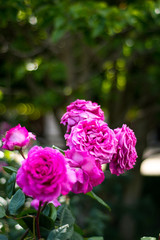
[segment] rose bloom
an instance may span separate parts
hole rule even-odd
[[[61,154],[58,150],[47,147],[43,148],[38,146],[34,146],[28,153],[28,158],[23,161],[21,166],[17,173],[17,183],[22,189],[25,194],[33,198],[43,202],[49,202],[54,200],[58,198],[61,193],[66,194],[68,193],[72,186],[70,181],[68,181],[66,165],[65,159],[62,153]],[[64,181],[66,186],[64,190],[63,187]]]
[[[113,158],[111,162],[110,163],[109,167],[112,174],[116,174],[117,176],[123,173],[124,173],[125,170],[130,170],[134,165],[136,161],[137,155],[135,147],[136,143],[136,138],[134,133],[127,125],[123,124],[122,128],[118,128],[114,130],[117,140],[118,140],[117,153],[113,155]]]
[[[76,181],[73,186],[71,191],[77,194],[80,193],[86,193],[92,190],[94,186],[96,186],[102,183],[105,177],[103,171],[102,171],[100,163],[95,161],[95,159],[93,156],[89,155],[87,151],[81,151],[73,149],[72,150],[68,150],[65,152],[65,156],[68,163],[72,171],[74,171],[76,175]]]
[[[106,123],[100,120],[92,120],[88,119],[90,120],[85,120],[80,122],[75,126],[72,128],[71,133],[68,138],[67,141],[67,147],[68,145],[70,149],[76,148],[75,149],[83,151],[88,151],[90,155],[94,156],[96,160],[100,162],[101,164],[108,163],[109,163],[112,158],[114,153],[116,153],[117,141],[114,131],[110,129]]]
[[[2,138],[3,145],[2,148],[12,151],[17,149],[18,150],[22,148],[23,148],[27,147],[30,142],[31,138],[32,139],[36,140],[36,136],[30,132],[28,132],[26,128],[21,126],[19,123],[17,126],[12,128],[8,131],[7,130],[6,134],[4,138]]]
[[[79,121],[84,120],[89,118],[92,119],[97,119],[104,120],[104,113],[98,104],[90,101],[81,100],[77,99],[77,100],[73,102],[68,106],[67,107],[67,112],[63,115],[61,119],[61,123],[65,125],[67,124],[67,133],[69,133],[70,132],[72,127],[76,125]],[[68,136],[67,134],[66,137]]]

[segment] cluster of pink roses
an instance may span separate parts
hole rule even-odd
[[[59,205],[57,199],[61,194],[65,195],[71,191],[75,193],[86,193],[92,190],[96,186],[102,183],[105,177],[102,168],[102,164],[108,163],[111,173],[118,175],[124,173],[124,171],[133,168],[136,161],[137,155],[135,147],[136,143],[136,138],[133,131],[125,125],[119,128],[113,130],[109,128],[108,124],[104,122],[104,113],[98,104],[90,101],[80,100],[79,99],[67,106],[67,111],[63,116],[61,120],[62,124],[67,125],[67,132],[65,136],[67,142],[68,150],[64,151],[64,155],[57,150],[47,147],[44,148],[37,146],[32,147],[29,152],[27,157],[23,162],[17,173],[17,183],[22,189],[25,194],[31,197],[36,201],[47,202],[53,202],[54,205]],[[3,143],[3,148],[10,150],[19,149],[19,150],[27,146],[31,139],[36,139],[34,134],[28,132],[25,127],[21,127],[19,123],[19,125],[9,130],[6,134],[5,138],[2,139]]]

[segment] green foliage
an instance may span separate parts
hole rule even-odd
[[[99,202],[100,204],[104,206],[110,211],[111,211],[111,209],[108,205],[107,203],[106,203],[92,191],[85,194],[87,195]]]
[[[3,218],[6,214],[6,212],[3,206],[0,205],[0,218]]]
[[[17,171],[14,167],[8,166],[2,168],[6,171],[6,172],[10,174],[13,173],[17,173]]]
[[[6,188],[7,195],[10,199],[11,198],[14,192],[15,188],[16,174],[14,171],[8,180]],[[7,171],[11,172],[11,170],[14,170],[12,168],[8,169],[7,167]]]
[[[53,240],[51,239],[60,240],[65,240],[70,239],[71,235],[72,237],[73,231],[73,227],[69,227],[69,225],[67,224],[65,225],[53,230],[54,231],[51,231],[47,239],[48,240]]]
[[[5,235],[1,234],[0,235],[0,240],[8,240],[8,239]]]
[[[57,216],[57,212],[55,206],[52,204],[48,204],[48,205],[50,208],[49,216],[54,222],[56,220]]]
[[[74,224],[75,220],[71,213],[71,212],[66,204],[61,205],[58,209],[57,214],[57,223],[59,227],[60,227],[67,224],[72,225]]]
[[[21,189],[18,189],[14,195],[13,196],[9,204],[9,205],[8,209],[10,214],[13,215],[15,215],[20,208],[24,205],[25,201],[25,196]]]
[[[159,69],[160,55],[159,41],[160,35],[159,31],[160,23],[160,0],[136,1],[106,1],[88,0],[84,1],[60,0],[53,1],[37,0],[33,1],[27,0],[5,0],[0,7],[0,30],[1,34],[0,41],[0,115],[2,120],[10,121],[10,123],[25,122],[33,123],[41,120],[46,111],[53,111],[59,121],[66,104],[77,98],[96,101],[101,105],[112,128],[118,127],[124,122],[134,127],[138,133],[138,155],[141,157],[146,140],[146,136],[149,130],[159,125],[160,83],[160,73]],[[5,171],[11,175],[9,179],[5,176],[8,180],[6,185],[8,199],[15,193],[15,178],[16,170],[10,167],[4,167]],[[56,217],[58,222],[57,210],[51,204],[43,214],[55,221]],[[20,220],[25,229],[30,225],[30,231],[33,227],[33,219],[29,217],[25,220]],[[122,217],[120,209],[114,206],[119,212],[119,219],[113,219],[112,226],[118,229],[118,224]],[[88,193],[90,196],[109,209],[108,205],[92,193]],[[136,220],[137,224],[144,221],[139,216],[141,209],[139,209]],[[119,196],[119,190],[117,191],[118,207],[123,200]],[[112,237],[117,240],[118,233],[112,232]],[[106,225],[106,232],[110,230],[110,226]],[[61,230],[58,225],[58,234],[62,234]],[[78,233],[73,233],[72,237],[76,235],[78,240]],[[47,229],[43,229],[47,237]],[[151,220],[152,227],[155,219]],[[139,159],[137,167],[141,164]],[[143,121],[143,128],[140,126]],[[119,185],[115,184],[118,190]],[[149,225],[145,217],[145,222]]]

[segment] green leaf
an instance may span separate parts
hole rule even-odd
[[[17,169],[13,167],[9,166],[4,166],[3,168],[6,172],[10,174],[13,173],[17,173]]]
[[[3,218],[6,214],[5,210],[3,206],[0,206],[0,218]]]
[[[15,188],[16,174],[17,173],[13,172],[7,183],[6,188],[6,190],[8,198],[11,198]]]
[[[36,215],[37,214],[37,210],[33,209],[28,209],[21,211],[17,216],[18,218],[23,216],[32,215]]]
[[[48,203],[47,207],[46,205],[44,209],[42,212],[44,215],[49,216],[50,212],[50,207]]]
[[[52,239],[57,240],[66,240],[70,239],[71,235],[72,237],[73,231],[73,227],[70,227],[69,224],[65,224],[67,225],[62,226],[57,229],[55,229],[52,231],[50,233],[47,239],[48,240],[54,240]]]
[[[22,225],[23,223],[24,222],[27,227],[32,231],[33,229],[33,218],[29,217],[27,217],[29,215],[36,216],[37,214],[37,210],[33,209],[28,209],[23,211],[16,217],[21,218],[19,217],[27,216],[24,218],[23,219]],[[44,214],[45,213],[40,213],[39,221],[40,227],[44,228],[44,231],[51,230],[54,228],[54,223],[53,219],[52,219]]]
[[[79,234],[82,235],[83,235],[83,232],[81,228],[76,224],[74,224],[74,231]]]
[[[99,197],[92,191],[85,194],[91,197],[97,201],[102,205],[106,207],[110,212],[111,210],[111,209],[108,204],[107,204]]]
[[[19,189],[13,196],[9,204],[9,208],[8,209],[11,215],[15,215],[17,213],[18,209],[19,209],[24,205],[25,201],[25,196],[21,189]]]
[[[48,217],[42,213],[41,212],[39,220],[40,228],[42,226],[43,227],[50,230],[54,228],[54,221],[49,217]]]
[[[8,239],[5,235],[1,234],[0,235],[0,240],[8,240]]]
[[[50,211],[49,216],[54,222],[56,220],[57,216],[57,211],[55,207],[52,203],[47,204],[50,206]]]
[[[52,145],[53,150],[54,149],[57,149],[59,151],[63,154],[64,154],[64,150],[63,150],[58,147],[54,145]]]
[[[62,226],[67,224],[72,225],[74,224],[75,220],[70,210],[69,210],[67,205],[65,204],[64,204],[59,207],[57,212],[58,226]]]
[[[156,238],[152,237],[142,237],[141,240],[156,240]]]
[[[76,232],[74,232],[70,239],[71,240],[76,240],[74,239],[79,240],[83,240],[83,237],[79,234]]]

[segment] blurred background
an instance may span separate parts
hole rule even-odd
[[[135,168],[121,176],[113,176],[106,170],[106,179],[103,184],[95,188],[95,192],[112,207],[111,213],[86,196],[71,196],[71,207],[77,219],[77,223],[84,229],[84,236],[103,235],[105,240],[137,240],[144,235],[158,237],[160,230],[160,195],[159,191],[160,181],[160,1],[152,0],[111,0],[105,1],[97,0],[33,0],[0,0],[0,133],[2,138],[5,131],[19,123],[36,134],[40,144],[50,146],[54,144],[60,147],[65,147],[64,136],[65,128],[60,124],[60,120],[68,104],[78,98],[97,102],[102,108],[105,113],[106,121],[112,129],[121,127],[124,122],[134,130],[137,138],[137,148],[138,158]],[[0,168],[0,203],[3,199],[5,185],[4,172]],[[4,153],[0,151],[0,164],[4,165]],[[0,228],[3,233],[4,225],[2,221]]]

